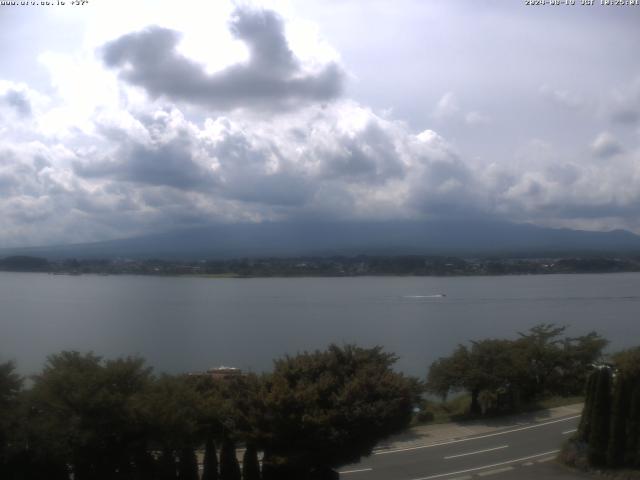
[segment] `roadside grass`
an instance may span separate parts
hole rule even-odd
[[[451,422],[453,419],[466,414],[468,411],[471,399],[471,395],[463,394],[451,398],[445,401],[438,402],[426,401],[422,407],[423,411],[416,415],[413,422],[415,425],[432,423],[434,424]]]
[[[552,397],[545,398],[531,404],[526,411],[532,411],[544,409],[554,408],[564,406],[571,405],[584,402],[584,396],[571,396],[567,397],[555,396],[550,396]]]
[[[489,412],[482,416],[472,415],[469,414],[469,408],[471,401],[471,396],[468,394],[462,394],[444,401],[432,401],[426,400],[421,407],[421,411],[415,414],[411,425],[436,424],[495,417],[542,410],[575,404],[584,402],[584,397],[580,396],[571,396],[567,397],[553,396],[542,398],[530,403],[519,405],[515,410],[511,410],[498,412]]]

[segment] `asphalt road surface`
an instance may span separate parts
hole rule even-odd
[[[516,478],[520,480],[533,479],[568,479],[584,477],[563,469],[553,462],[562,444],[576,430],[579,420],[579,414],[546,421],[499,430],[488,434],[466,437],[433,444],[377,451],[371,456],[358,463],[340,469],[340,479],[345,480],[467,480],[475,478],[493,477],[497,480]]]

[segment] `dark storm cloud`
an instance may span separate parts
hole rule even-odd
[[[57,192],[58,186],[43,169],[48,164],[47,160],[38,155],[34,155],[26,153],[16,152],[11,149],[3,149],[0,150],[0,198],[6,198],[24,196],[26,197],[53,194]]]
[[[339,178],[349,181],[376,184],[384,183],[393,178],[401,178],[405,173],[405,168],[399,156],[390,133],[386,131],[374,122],[370,122],[364,129],[354,135],[339,135],[337,142],[339,147],[333,151],[319,151],[315,154],[322,159],[323,173],[327,178]]]
[[[453,154],[447,158],[432,160],[428,159],[421,176],[415,179],[410,199],[411,204],[423,212],[432,216],[444,218],[451,217],[464,217],[478,215],[485,206],[478,199],[483,187],[474,180],[474,172]]]
[[[258,203],[274,206],[299,206],[305,204],[312,196],[316,188],[303,173],[299,171],[283,157],[275,146],[270,145],[260,148],[253,146],[249,140],[241,133],[227,134],[224,139],[216,144],[211,153],[220,163],[218,174],[221,180],[220,185],[220,193],[227,198],[248,202]],[[268,171],[272,159],[280,163],[275,171]]]
[[[607,201],[600,204],[590,203],[570,204],[558,205],[560,204],[547,205],[540,208],[538,213],[564,219],[593,219],[617,217],[622,218],[631,218],[636,215],[640,206],[640,201],[637,199],[627,204],[617,204],[613,201]]]
[[[298,206],[303,204],[312,196],[314,189],[309,183],[309,179],[282,156],[276,146],[263,141],[260,147],[253,145],[246,134],[226,132],[223,138],[213,144],[201,141],[184,131],[171,140],[161,140],[172,130],[163,116],[156,118],[146,118],[142,120],[151,137],[157,137],[153,145],[147,145],[129,137],[127,133],[117,128],[104,132],[109,140],[114,140],[122,144],[108,157],[101,160],[90,160],[74,163],[74,172],[85,179],[103,179],[118,182],[126,182],[140,186],[171,187],[186,193],[193,192],[220,198],[261,204],[269,206]],[[278,168],[272,168],[273,161],[279,162]],[[201,152],[201,158],[196,160],[197,152]]]
[[[75,173],[82,177],[89,178],[106,178],[142,184],[160,186],[167,186],[185,190],[199,190],[208,188],[215,180],[212,174],[195,162],[192,156],[190,143],[182,138],[167,143],[151,147],[137,144],[128,145],[118,152],[118,160],[107,160],[89,163],[74,163]]]
[[[19,114],[23,116],[27,116],[31,115],[32,111],[30,102],[24,93],[17,90],[10,90],[0,97],[0,102],[10,106]]]
[[[130,83],[142,87],[153,97],[165,96],[170,99],[208,106],[217,109],[232,109],[242,107],[254,107],[268,109],[281,109],[312,101],[326,101],[337,97],[341,93],[344,74],[335,63],[327,64],[320,72],[305,73],[287,45],[282,19],[272,11],[238,8],[231,22],[231,32],[248,46],[251,57],[247,63],[236,64],[212,75],[207,74],[203,66],[181,55],[176,49],[180,36],[178,32],[156,26],[125,35],[103,47],[103,60],[107,66],[119,70],[121,78]]]

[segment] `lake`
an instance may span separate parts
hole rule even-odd
[[[141,355],[158,371],[176,372],[195,371],[224,364],[258,372],[270,369],[274,357],[328,346],[332,342],[372,346],[378,344],[399,355],[398,370],[424,377],[431,361],[450,352],[460,342],[491,337],[512,337],[540,322],[569,325],[569,335],[582,335],[594,329],[611,341],[611,350],[640,344],[640,273],[572,275],[477,277],[260,278],[246,279],[180,277],[108,276],[68,276],[22,273],[0,273],[0,361],[15,360],[21,373],[39,372],[47,355],[66,349],[95,352],[106,357]]]

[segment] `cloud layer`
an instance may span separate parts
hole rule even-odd
[[[309,38],[289,33],[285,19],[271,10],[242,7],[233,11],[228,24],[230,34],[248,48],[248,58],[212,72],[183,52],[181,40],[189,35],[163,24],[134,29],[77,55],[45,53],[40,58],[49,75],[49,85],[39,90],[20,81],[0,81],[0,246],[62,243],[109,239],[210,223],[318,218],[345,219],[496,218],[549,225],[597,229],[627,228],[640,232],[640,131],[640,81],[622,81],[596,97],[547,80],[532,88],[528,101],[552,112],[541,118],[528,119],[528,110],[506,109],[498,96],[485,103],[448,85],[429,102],[409,91],[428,119],[418,127],[389,110],[374,108],[350,93],[359,80],[331,60],[312,64],[296,55],[292,38]],[[528,130],[533,122],[543,127],[534,134]],[[579,129],[573,126],[583,118],[590,120]],[[523,127],[505,131],[505,122]],[[385,73],[378,63],[376,73]]]
[[[331,62],[315,72],[305,71],[288,46],[282,19],[273,11],[251,9],[246,7],[237,9],[230,23],[230,29],[234,36],[245,43],[249,50],[249,62],[236,64],[216,73],[208,74],[204,67],[180,54],[176,48],[180,39],[180,33],[165,28],[151,27],[139,32],[131,33],[109,43],[104,47],[103,58],[106,65],[119,71],[122,79],[134,85],[142,87],[153,97],[162,96],[170,100],[186,102],[219,110],[239,108],[289,109],[311,101],[326,101],[334,99],[341,94],[344,75],[337,64]]]

